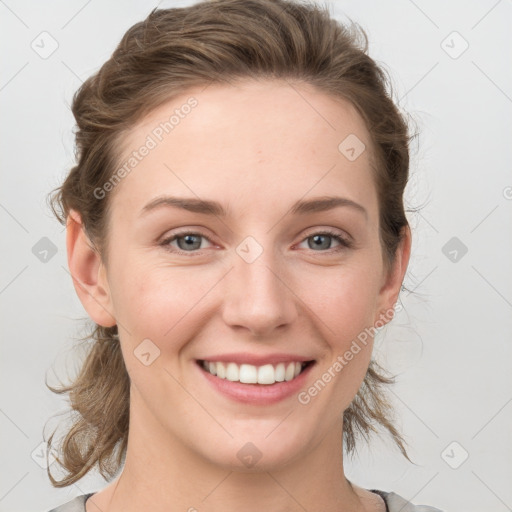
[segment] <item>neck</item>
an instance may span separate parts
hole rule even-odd
[[[91,497],[87,502],[87,512],[133,512],[150,509],[154,512],[177,510],[192,512],[238,512],[242,510],[252,512],[298,512],[322,510],[322,512],[364,511],[360,497],[344,476],[343,464],[342,419],[333,424],[321,441],[311,450],[282,467],[272,467],[267,470],[258,470],[234,471],[228,467],[222,468],[201,456],[156,423],[148,410],[143,408],[136,415],[135,408],[131,408],[129,433],[125,464],[121,475],[105,489]]]

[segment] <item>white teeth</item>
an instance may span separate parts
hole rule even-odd
[[[275,380],[278,382],[283,382],[285,379],[285,364],[283,363],[278,363],[275,369]]]
[[[300,362],[280,363],[276,365],[268,364],[258,367],[248,364],[244,364],[238,365],[233,362],[226,363],[202,361],[203,368],[211,374],[228,380],[234,382],[239,382],[249,384],[264,384],[269,385],[278,382],[289,381],[298,376],[301,372],[304,364]]]
[[[235,363],[227,363],[226,370],[226,379],[235,382],[235,381],[239,381],[239,369],[237,364]]]
[[[211,363],[216,366],[216,373],[219,378],[226,378],[226,372],[224,364],[220,362],[216,363]]]
[[[257,369],[257,383],[260,384],[272,384],[276,381],[275,376],[275,372],[274,367],[270,364],[262,366]],[[244,366],[251,366],[249,365],[241,365]],[[252,368],[256,369],[257,368],[253,366]]]
[[[241,364],[239,370],[239,381],[243,383],[258,383],[258,369],[254,366],[246,364]],[[236,363],[231,363],[234,364]]]
[[[291,363],[287,365],[285,375],[285,380],[288,381],[292,380],[294,378],[295,370],[295,364],[293,363]]]

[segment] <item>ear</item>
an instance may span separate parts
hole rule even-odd
[[[386,324],[393,318],[394,308],[398,298],[410,257],[412,238],[409,226],[402,227],[402,238],[396,250],[394,260],[392,264],[385,274],[384,278],[384,282],[380,290],[377,303],[376,316],[374,323],[378,321],[380,325]]]
[[[83,228],[80,214],[72,209],[67,218],[66,238],[68,265],[76,292],[82,304],[92,320],[96,323],[105,327],[110,327],[116,325],[105,268],[99,254],[90,241]]]

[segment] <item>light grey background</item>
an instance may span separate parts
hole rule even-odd
[[[415,292],[401,294],[405,309],[377,341],[376,350],[385,365],[400,376],[391,393],[398,419],[417,467],[405,461],[386,438],[360,450],[358,459],[346,461],[347,476],[361,486],[395,491],[415,503],[434,505],[444,510],[500,512],[512,509],[512,385],[512,270],[512,184],[510,142],[512,138],[512,5],[510,0],[454,1],[393,0],[386,2],[330,1],[333,10],[342,20],[345,15],[362,24],[370,36],[370,54],[390,71],[401,106],[414,117],[421,135],[414,148],[407,198],[410,207],[423,206],[420,213],[409,215],[414,231],[414,250],[406,285]],[[85,492],[101,489],[106,482],[94,475],[66,489],[53,489],[39,464],[43,426],[53,415],[66,409],[65,402],[45,389],[45,374],[54,384],[52,365],[64,378],[63,369],[75,366],[69,349],[85,315],[66,270],[65,233],[46,207],[45,195],[60,182],[73,163],[73,120],[69,107],[74,90],[108,58],[124,32],[158,4],[145,1],[60,1],[36,2],[0,0],[0,28],[2,35],[0,89],[1,124],[0,143],[1,170],[0,219],[2,230],[2,263],[0,267],[0,312],[2,324],[0,420],[1,443],[0,512],[43,511]],[[44,262],[37,245],[46,236],[58,251]],[[192,2],[161,2],[160,7],[188,5]],[[49,56],[39,54],[50,51],[53,38],[59,47]]]

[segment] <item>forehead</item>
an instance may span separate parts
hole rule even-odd
[[[350,103],[340,98],[334,98],[307,84],[273,80],[261,81],[241,81],[233,85],[216,84],[191,89],[161,105],[134,126],[123,138],[119,167],[124,166],[126,172],[114,191],[114,195],[124,199],[130,210],[142,208],[145,201],[163,193],[191,196],[223,198],[246,208],[257,200],[281,203],[289,196],[290,201],[309,194],[318,196],[337,191],[358,202],[372,202],[374,194],[370,136],[361,117]]]

